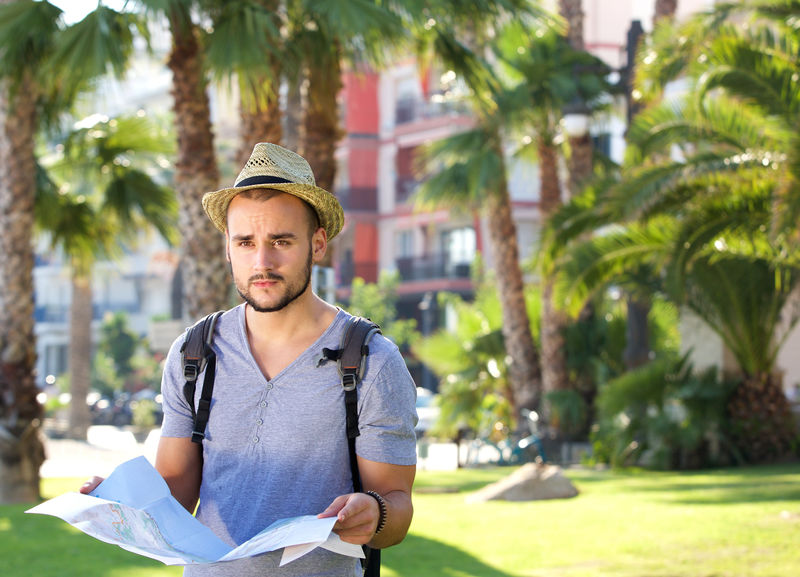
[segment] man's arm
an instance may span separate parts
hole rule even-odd
[[[157,448],[155,467],[167,483],[174,498],[191,513],[194,513],[199,497],[200,484],[202,476],[202,447],[198,444],[192,442],[190,438],[166,437],[161,437]]]
[[[379,534],[375,534],[379,522],[380,508],[376,499],[365,493],[354,493],[337,497],[319,517],[338,516],[334,529],[344,541],[357,544],[368,544],[374,548],[384,548],[398,543],[404,539],[409,528],[413,514],[411,492],[416,470],[415,466],[392,465],[368,460],[358,457],[358,464],[364,491],[374,491],[384,498],[386,506],[386,524]]]

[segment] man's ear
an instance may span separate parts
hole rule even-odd
[[[327,233],[323,227],[319,227],[312,236],[311,240],[312,248],[312,259],[314,263],[321,262],[327,252]]]
[[[229,247],[230,243],[230,239],[228,231],[226,229],[225,234],[225,247],[226,259],[229,263],[231,262],[230,255]]]

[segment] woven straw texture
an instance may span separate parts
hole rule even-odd
[[[227,210],[230,202],[238,194],[249,189],[272,189],[291,194],[310,204],[318,214],[321,226],[326,230],[328,240],[332,239],[340,232],[344,222],[343,210],[337,198],[331,193],[316,186],[314,175],[307,161],[292,151],[271,143],[260,143],[255,146],[251,156],[236,179],[234,186],[205,194],[202,199],[203,208],[215,227],[225,233],[227,220]],[[252,177],[273,177],[290,181],[285,183],[256,184],[238,187],[235,185]]]

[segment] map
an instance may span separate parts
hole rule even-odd
[[[158,560],[167,565],[185,565],[223,562],[256,555],[283,548],[281,566],[292,561],[320,546],[333,552],[354,557],[364,557],[360,546],[343,542],[332,530],[336,517],[320,519],[314,516],[300,516],[277,521],[238,547],[231,548],[182,507],[172,496],[166,483],[145,457],[138,457],[120,465],[90,494],[68,493],[47,501],[26,512],[58,517],[98,540],[117,545],[129,551]]]

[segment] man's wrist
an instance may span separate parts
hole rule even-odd
[[[384,528],[386,524],[387,520],[387,507],[385,499],[381,495],[374,491],[369,491],[364,492],[369,495],[376,500],[379,508],[379,517],[376,530],[375,531],[375,535],[378,535]]]

